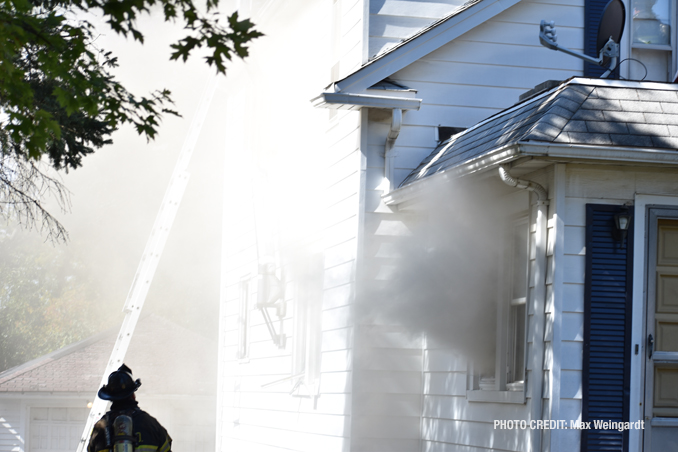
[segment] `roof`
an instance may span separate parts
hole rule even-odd
[[[135,378],[140,378],[143,384],[138,392],[148,394],[177,394],[208,395],[216,392],[216,343],[155,314],[149,314],[139,320],[124,362],[133,370]],[[95,393],[98,389],[118,332],[117,328],[94,336],[0,373],[0,394],[21,392],[68,393]]]
[[[517,144],[540,143],[576,146],[581,145],[597,147],[598,158],[605,158],[608,149],[618,147],[676,151],[678,147],[678,85],[671,84],[578,78],[573,78],[544,93],[539,94],[493,116],[442,143],[402,182],[402,187],[435,174],[444,172],[479,158],[501,148]]]
[[[340,80],[334,83],[334,92],[357,93],[369,88],[401,69],[409,65],[504,11],[514,5],[521,0],[469,0],[445,17],[424,28],[385,51],[379,54],[352,73]]]

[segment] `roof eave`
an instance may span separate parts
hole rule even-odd
[[[627,163],[657,165],[678,165],[678,150],[650,148],[573,144],[538,142],[519,142],[521,155],[546,158],[557,160],[598,162],[623,164]]]
[[[314,107],[321,108],[336,109],[355,110],[363,107],[393,109],[395,108],[405,110],[420,110],[422,99],[408,97],[390,96],[380,96],[363,94],[335,93],[325,92],[311,100]]]
[[[409,201],[412,201],[421,196],[429,181],[442,181],[456,179],[471,174],[479,172],[504,164],[521,157],[520,148],[517,144],[511,144],[496,149],[483,155],[442,171],[415,181],[403,187],[394,190],[383,195],[382,198],[387,206],[397,206]]]
[[[678,166],[678,150],[630,147],[607,147],[598,145],[568,144],[540,142],[520,142],[501,147],[476,158],[434,174],[415,181],[405,186],[382,195],[384,202],[391,207],[414,201],[422,195],[430,181],[450,180],[459,178],[463,176],[488,170],[503,164],[525,157],[531,157],[537,159],[545,159],[549,161],[616,164],[641,164],[653,166]]]

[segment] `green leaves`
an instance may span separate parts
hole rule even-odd
[[[172,45],[171,59],[186,61],[194,50],[202,48],[208,49],[207,63],[216,67],[219,73],[226,73],[226,62],[236,55],[242,58],[248,55],[246,44],[260,35],[249,20],[239,21],[236,13],[227,18],[227,24],[221,24],[219,14],[212,12],[218,5],[218,0],[207,0],[207,14],[201,14],[191,0],[5,0],[0,3],[0,112],[5,113],[0,122],[10,140],[0,151],[35,160],[48,153],[54,168],[76,168],[82,163],[82,157],[110,141],[110,134],[125,123],[133,125],[137,132],[150,140],[155,137],[163,114],[178,115],[171,107],[172,101],[169,91],[160,90],[143,97],[137,97],[126,90],[108,71],[117,65],[117,60],[109,53],[94,50],[92,46],[95,30],[87,21],[76,22],[65,19],[69,11],[97,9],[101,11],[114,31],[143,43],[145,35],[136,27],[136,19],[157,3],[161,3],[165,20],[175,20],[179,15],[190,34]],[[74,131],[80,134],[78,141],[73,135]]]
[[[185,37],[175,44],[171,45],[174,50],[171,56],[172,60],[181,59],[185,62],[192,51],[198,48],[205,47],[210,50],[211,54],[205,57],[207,63],[211,66],[215,66],[218,73],[226,73],[225,61],[232,59],[233,55],[243,58],[248,55],[248,50],[245,44],[254,39],[264,35],[254,29],[254,24],[247,20],[239,21],[237,11],[227,18],[229,29],[218,24],[217,20],[212,20],[199,16],[194,9],[184,10],[184,17],[187,24],[187,29],[194,31],[193,35]],[[217,17],[216,13],[213,17]]]
[[[159,90],[140,98],[130,92],[108,71],[117,66],[117,59],[108,52],[97,50],[92,45],[97,32],[89,22],[70,19],[80,11],[93,11],[102,15],[115,32],[143,43],[145,35],[137,28],[136,19],[141,15],[149,12],[154,5],[161,5],[165,21],[182,20],[188,35],[172,45],[171,59],[186,61],[196,49],[207,49],[206,62],[225,75],[227,61],[236,56],[243,58],[248,54],[247,43],[261,35],[249,20],[240,21],[236,12],[222,23],[217,12],[218,0],[206,0],[206,13],[201,12],[191,0],[0,0],[0,176],[6,173],[5,161],[23,170],[18,173],[30,179],[23,180],[18,176],[0,178],[0,217],[19,218],[30,227],[30,222],[46,225],[52,236],[65,237],[63,227],[41,207],[40,202],[45,193],[57,192],[65,205],[63,187],[37,169],[36,164],[47,155],[52,168],[68,170],[81,167],[83,157],[111,141],[111,134],[124,124],[129,124],[148,140],[155,138],[163,115],[179,115],[172,107],[171,93],[166,90]]]

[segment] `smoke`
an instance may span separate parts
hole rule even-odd
[[[170,43],[182,36],[180,27],[162,22],[159,14],[140,17],[139,24],[145,35],[144,45],[117,36],[96,18],[92,19],[101,33],[95,44],[102,49],[110,50],[119,57],[120,65],[115,74],[134,94],[143,95],[163,87],[170,90],[181,117],[165,116],[156,139],[148,142],[129,127],[124,127],[113,135],[114,142],[84,159],[82,167],[63,175],[63,182],[72,193],[71,212],[58,216],[69,232],[70,242],[64,246],[77,250],[85,263],[103,303],[112,314],[110,324],[116,323],[153,228],[154,222],[182,146],[191,129],[191,124],[204,89],[215,72],[197,58],[184,63],[169,62]],[[218,92],[212,99],[209,114],[201,129],[188,170],[190,178],[144,306],[144,312],[154,312],[186,327],[216,339],[219,290],[220,237],[224,136],[219,126],[219,112],[224,105],[223,93]]]
[[[495,211],[490,208],[491,195],[485,185],[438,182],[430,184],[422,198],[421,208],[412,219],[404,219],[412,234],[400,238],[395,245],[395,256],[391,274],[384,280],[368,285],[368,301],[364,321],[401,325],[414,335],[426,335],[428,347],[452,349],[475,362],[483,370],[492,369],[494,357],[497,301],[501,263],[503,258],[502,245],[503,233]]]
[[[44,268],[45,280],[63,280],[62,284],[48,293],[43,287],[38,295],[49,298],[49,317],[20,313],[30,321],[14,322],[38,331],[54,327],[56,317],[66,329],[75,324],[80,335],[68,337],[77,340],[111,328],[110,343],[96,345],[96,356],[89,360],[101,368],[82,374],[73,384],[73,391],[91,391],[90,400],[96,395],[91,385],[98,384],[122,318],[121,311],[148,241],[179,153],[187,136],[202,93],[216,72],[197,57],[185,63],[170,62],[170,43],[186,33],[181,27],[163,23],[159,15],[139,17],[138,22],[146,37],[144,45],[120,37],[105,28],[100,19],[88,18],[102,32],[94,44],[120,57],[116,77],[132,92],[143,97],[154,90],[166,88],[172,91],[176,109],[183,117],[165,116],[155,141],[147,142],[128,126],[114,133],[113,142],[84,159],[82,167],[62,175],[62,182],[71,192],[71,212],[60,213],[57,205],[47,202],[45,206],[68,230],[70,241],[66,244],[37,243],[30,251]],[[201,129],[188,170],[190,178],[144,305],[143,314],[156,313],[154,329],[148,328],[148,317],[139,321],[126,360],[145,384],[140,392],[140,406],[159,420],[169,430],[177,449],[208,450],[215,438],[216,340],[218,334],[221,246],[221,229],[225,136],[223,128],[224,91],[217,91]],[[69,343],[50,336],[45,348],[34,349],[41,355]],[[24,280],[43,285],[33,274],[41,269],[29,262]],[[24,234],[17,234],[7,240],[24,241]],[[172,359],[156,365],[159,358],[169,354]],[[31,231],[32,237],[23,246],[33,245],[36,231]],[[55,398],[49,406],[61,406]],[[154,353],[151,359],[145,359],[150,351]],[[87,405],[83,396],[81,410]]]

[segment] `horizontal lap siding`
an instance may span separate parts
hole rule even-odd
[[[363,0],[336,0],[339,4],[335,9],[335,13],[340,15],[339,20],[335,19],[338,29],[334,38],[338,40],[336,60],[339,66],[336,80],[343,78],[359,68],[363,61],[363,41],[364,7]]]
[[[369,1],[369,54],[370,58],[390,48],[441,18],[449,14],[465,2],[461,0],[409,0],[387,1]]]
[[[233,428],[227,440],[224,444],[223,451],[247,451],[264,452],[297,451],[302,452],[335,451],[345,450],[345,438],[336,436],[320,435],[309,433],[303,435],[297,430],[286,428],[278,428],[273,426],[244,424]]]
[[[357,327],[353,382],[352,427],[352,450],[378,451],[385,450],[405,451],[420,450],[420,436],[422,389],[422,353],[420,340],[411,338],[410,334],[405,328],[396,326],[364,325]]]
[[[17,400],[4,400],[0,399],[0,452],[23,452],[24,448],[25,439],[23,421],[21,414],[21,403]]]
[[[290,377],[293,368],[295,291],[290,289],[294,287],[293,274],[289,272],[286,292],[288,307],[282,327],[288,337],[286,349],[278,349],[273,343],[261,313],[254,308],[249,311],[249,354],[245,360],[236,359],[239,329],[241,279],[247,275],[252,276],[250,295],[251,304],[256,300],[257,229],[261,229],[259,214],[255,219],[253,209],[242,208],[240,218],[231,218],[232,228],[238,232],[225,245],[227,265],[221,311],[221,405],[224,437],[221,443],[226,451],[237,445],[237,450],[293,450],[302,452],[309,450],[341,451],[345,448],[349,430],[351,408],[349,396],[352,390],[352,291],[357,243],[357,219],[359,180],[357,176],[360,162],[358,112],[339,112],[327,132],[329,151],[323,155],[324,166],[318,169],[324,176],[318,189],[328,193],[328,198],[321,198],[325,206],[309,206],[319,212],[315,240],[324,249],[322,316],[319,398],[297,397],[290,394],[293,382],[289,380],[275,382]],[[281,325],[271,311],[277,331]]]
[[[405,327],[384,325],[361,325],[357,327],[353,384],[353,411],[351,447],[356,451],[380,451],[384,450],[408,452],[420,450],[423,376],[421,342],[419,338],[413,339]],[[365,215],[363,225],[364,240],[360,276],[363,281],[385,280],[386,284],[393,266],[399,239],[410,232],[401,215],[394,215],[392,210],[384,205],[381,199],[384,177],[384,141],[390,126],[391,116],[370,112],[368,126],[363,142],[365,147],[362,151],[365,167],[364,203]],[[426,132],[418,128],[404,127],[399,138],[411,144],[426,140]]]

